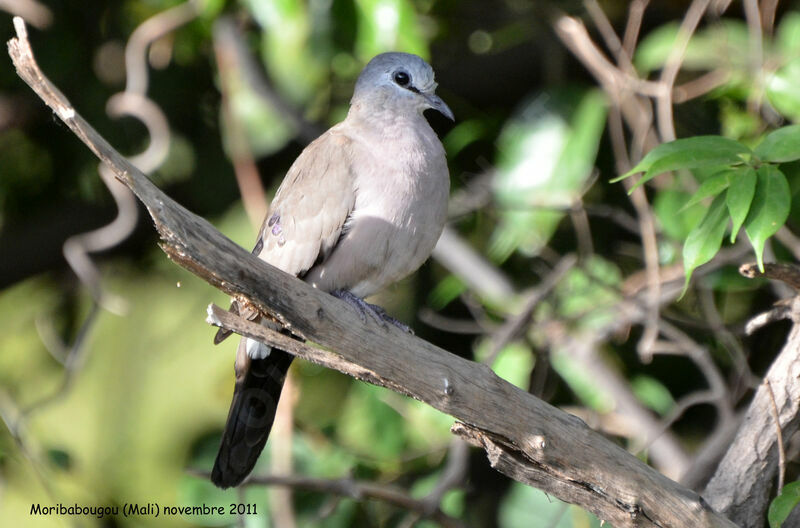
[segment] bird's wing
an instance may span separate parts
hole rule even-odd
[[[284,271],[296,276],[301,276],[316,263],[325,259],[335,246],[342,233],[355,201],[352,166],[352,141],[337,126],[329,130],[306,147],[290,168],[276,194],[260,230],[253,254]],[[260,316],[253,306],[233,300],[230,310],[249,320],[255,320]],[[230,335],[230,331],[219,328],[213,343],[218,344]]]
[[[307,147],[292,165],[277,192],[261,228],[254,253],[267,262],[290,274],[301,277],[316,263],[325,259],[330,253],[338,241],[355,202],[355,193],[352,160],[353,142],[337,126],[325,133]]]

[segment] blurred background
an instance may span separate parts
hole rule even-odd
[[[11,13],[25,15],[38,64],[85,118],[123,154],[132,156],[161,189],[249,250],[266,205],[292,162],[310,140],[345,116],[355,78],[371,56],[389,49],[417,53],[433,64],[441,96],[457,115],[455,125],[438,115],[427,116],[447,150],[452,182],[451,223],[435,255],[418,273],[374,299],[425,339],[466,358],[485,362],[507,380],[580,417],[671,477],[701,490],[737,423],[738,414],[784,340],[789,324],[777,324],[745,337],[744,323],[786,292],[737,275],[736,267],[753,256],[742,244],[729,245],[696,278],[682,299],[681,243],[704,211],[704,204],[683,207],[703,175],[664,175],[630,197],[624,183],[608,183],[662,139],[719,133],[752,144],[773,127],[800,120],[800,16],[795,2],[444,0],[207,0],[35,1],[0,1],[0,36],[12,38]],[[303,476],[281,488],[257,483],[239,490],[216,490],[203,474],[211,469],[232,393],[235,338],[215,348],[204,312],[209,302],[227,307],[227,297],[165,258],[147,212],[122,192],[108,193],[95,158],[16,75],[9,59],[0,68],[0,438],[0,523],[4,526],[418,526],[599,527],[597,518],[492,471],[483,451],[467,448],[448,432],[454,420],[416,401],[301,361],[294,363],[275,433],[253,474]],[[602,61],[592,58],[591,45],[629,75],[664,81],[665,63],[677,66],[669,121],[654,118],[654,98],[638,93],[623,97],[602,83]],[[36,505],[223,505],[223,515],[31,517]],[[768,260],[792,260],[799,211],[792,209],[786,233],[767,249]],[[702,3],[701,21],[679,54],[679,25]],[[406,502],[365,490],[355,499],[341,478],[398,493]],[[670,352],[653,348],[654,336],[695,348]],[[230,503],[254,504],[254,512],[228,514]],[[793,192],[800,184],[796,166],[786,166]]]

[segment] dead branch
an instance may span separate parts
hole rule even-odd
[[[800,291],[800,268],[791,264],[783,263],[765,263],[763,272],[759,270],[755,263],[747,263],[742,265],[739,269],[740,274],[748,278],[765,277],[774,280],[778,280],[783,282],[795,289]]]
[[[736,523],[746,528],[763,526],[770,495],[779,468],[780,438],[790,438],[800,427],[800,354],[800,297],[794,297],[791,306],[791,318],[794,324],[782,350],[771,366],[748,409],[743,422],[746,426],[740,428],[735,439],[717,468],[716,472],[705,489],[704,496],[714,508],[724,512]],[[779,429],[772,411],[773,404],[776,408],[779,420]]]
[[[526,484],[533,485],[565,501],[579,505],[619,527],[691,526],[696,527],[730,527],[735,525],[712,510],[698,494],[675,483],[586,426],[584,422],[557,409],[497,377],[488,367],[463,359],[392,326],[384,327],[370,320],[363,322],[354,308],[265,263],[218,232],[210,223],[185,209],[154,186],[145,175],[118,153],[78,114],[61,92],[42,74],[34,60],[22,19],[14,18],[18,37],[7,44],[18,73],[59,117],[144,202],[162,239],[161,247],[171,259],[228,294],[244,296],[265,312],[273,315],[295,334],[331,351],[305,346],[290,347],[283,341],[289,339],[257,325],[217,311],[213,313],[224,326],[316,362],[332,366],[422,401],[463,422],[455,429],[460,435],[470,437],[483,445],[496,469]]]

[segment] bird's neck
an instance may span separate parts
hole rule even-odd
[[[376,139],[391,141],[403,136],[407,137],[422,134],[434,134],[429,124],[422,114],[414,110],[393,108],[391,104],[376,106],[371,104],[369,109],[360,104],[356,103],[350,106],[346,122],[350,125],[368,134]]]

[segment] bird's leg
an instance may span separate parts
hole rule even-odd
[[[331,292],[331,295],[346,302],[357,309],[361,315],[362,322],[366,322],[366,315],[368,315],[384,327],[389,323],[397,327],[407,333],[413,334],[413,330],[408,326],[391,316],[381,307],[373,304],[368,303],[348,290],[336,290]]]

